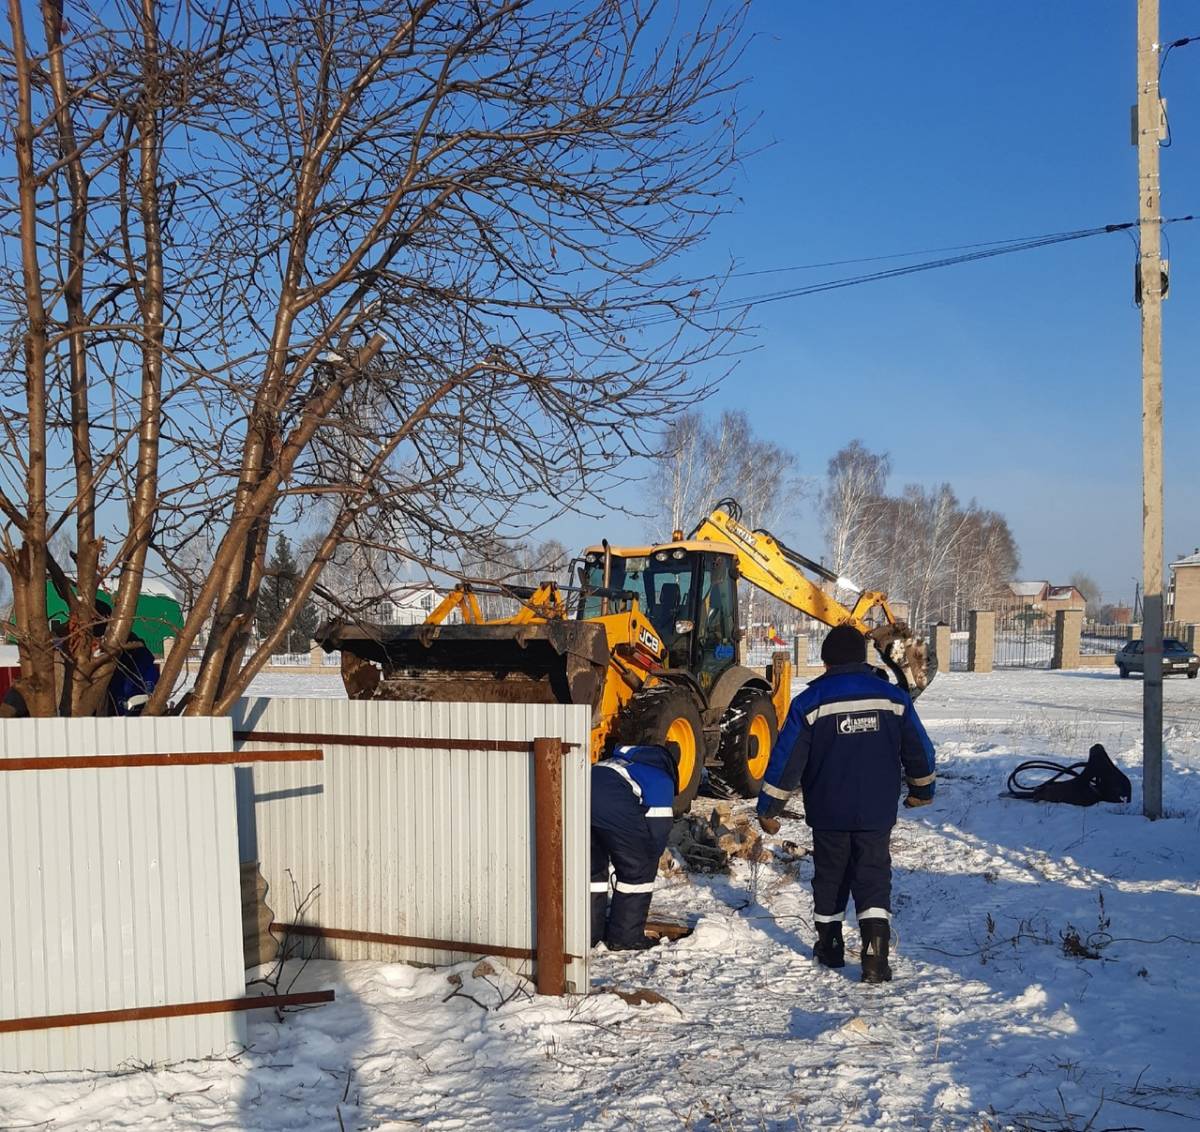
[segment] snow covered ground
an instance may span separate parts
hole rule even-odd
[[[808,838],[802,822],[786,822],[760,866],[738,860],[730,877],[662,877],[655,905],[696,925],[691,937],[637,956],[599,954],[594,967],[598,991],[649,989],[666,1001],[635,1005],[610,992],[570,1000],[538,1000],[516,976],[471,964],[435,971],[369,963],[309,965],[300,986],[336,986],[336,1004],[253,1024],[251,1047],[223,1059],[105,1075],[0,1075],[0,1127],[66,1129],[591,1129],[900,1129],[1175,1130],[1200,1120],[1200,681],[1166,681],[1168,819],[1151,824],[1140,817],[1140,682],[1104,672],[1005,671],[990,675],[942,674],[919,704],[939,750],[939,789],[935,806],[903,815],[896,831],[895,982],[878,988],[859,984],[856,954],[841,973],[813,966]],[[1135,782],[1132,806],[1040,806],[999,798],[1010,768],[1026,757],[1080,760],[1100,740]],[[265,676],[254,692],[337,695],[337,679]]]

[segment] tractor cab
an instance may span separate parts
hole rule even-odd
[[[662,638],[668,651],[664,667],[692,673],[706,695],[723,672],[737,664],[739,633],[735,557],[732,552],[715,542],[691,540],[644,548],[615,548],[593,547],[584,552],[580,575],[582,586],[576,617],[584,621],[619,611],[622,599],[612,595],[618,591],[631,595]]]

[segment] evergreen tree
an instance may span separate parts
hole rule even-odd
[[[277,538],[274,553],[267,567],[267,574],[261,586],[256,620],[259,636],[264,637],[273,631],[283,617],[295,593],[299,571],[290,540],[281,532]],[[314,606],[307,602],[296,616],[285,640],[295,643],[298,651],[306,651],[317,625],[318,615]]]

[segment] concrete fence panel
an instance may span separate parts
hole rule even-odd
[[[7,721],[0,726],[0,926],[0,1068],[5,1070],[114,1069],[123,1065],[208,1056],[245,1039],[245,1015],[239,1012],[190,1014],[88,1024],[77,1016],[151,1013],[238,998],[245,993],[233,765],[78,765],[82,757],[233,752],[229,719],[46,719]],[[56,769],[30,768],[30,762],[52,762]]]
[[[587,989],[590,781],[588,708],[577,706],[419,703],[283,699],[243,699],[233,711],[235,739],[244,751],[314,744],[324,749],[323,764],[256,764],[239,785],[253,793],[242,801],[243,859],[254,853],[268,884],[268,899],[278,922],[299,925],[293,939],[326,958],[402,960],[438,965],[487,953],[529,974],[536,945],[536,875],[533,741],[556,737],[568,745],[562,758],[563,918],[567,989]]]

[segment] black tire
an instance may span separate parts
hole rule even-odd
[[[616,724],[616,744],[663,745],[673,725],[678,731],[689,729],[693,738],[690,757],[685,742],[680,742],[683,765],[690,760],[691,766],[686,772],[687,776],[675,798],[674,811],[677,816],[687,813],[698,792],[705,759],[705,743],[699,707],[693,694],[685,688],[669,685],[658,685],[634,696]]]
[[[1200,672],[1194,671],[1190,671],[1186,674],[1188,679],[1196,679]]]
[[[1124,666],[1118,665],[1119,674],[1121,678],[1125,679],[1129,678],[1130,674],[1129,670]]]
[[[761,689],[749,688],[741,691],[734,698],[722,721],[722,736],[718,754],[721,765],[721,777],[744,798],[754,798],[759,794],[766,769],[766,763],[777,734],[777,721],[773,702],[769,693]],[[760,745],[765,741],[767,750],[763,751]]]

